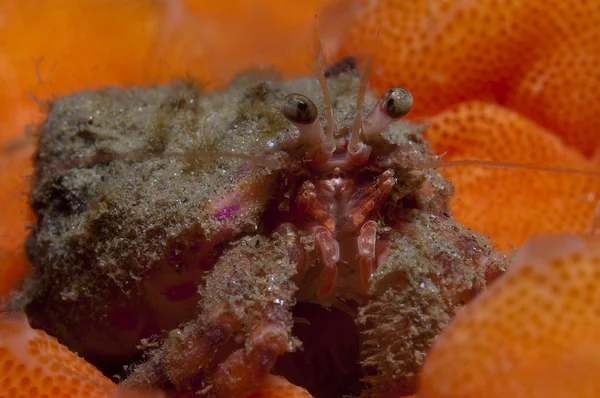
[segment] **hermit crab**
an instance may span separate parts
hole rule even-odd
[[[453,186],[434,168],[438,161],[421,135],[423,127],[399,120],[411,109],[413,98],[405,88],[392,88],[376,101],[367,90],[367,73],[358,74],[348,60],[328,69],[317,68],[317,78],[284,79],[253,74],[242,75],[224,91],[205,93],[189,81],[148,88],[110,89],[75,94],[53,102],[41,131],[30,202],[37,218],[26,245],[34,271],[9,302],[9,309],[26,311],[33,327],[43,329],[110,375],[120,374],[124,386],[160,387],[168,391],[222,397],[242,397],[254,392],[269,373],[280,374],[319,397],[350,395],[373,396],[414,391],[414,377],[436,335],[446,326],[456,310],[505,270],[506,258],[494,251],[485,238],[453,221],[447,205]]]

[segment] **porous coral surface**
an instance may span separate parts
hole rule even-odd
[[[420,378],[422,385],[418,396],[424,398],[443,397],[504,397],[509,396],[596,397],[600,392],[600,383],[596,375],[600,369],[600,340],[598,332],[600,305],[600,257],[598,237],[579,238],[575,236],[559,235],[534,238],[526,244],[505,276],[462,310],[439,338],[429,354]]]
[[[39,330],[35,330],[30,327],[24,314],[10,314],[2,313],[0,317],[0,395],[8,397],[37,396],[49,396],[56,397],[65,395],[87,397],[106,397],[116,389],[116,385],[91,365],[58,343],[56,339]]]

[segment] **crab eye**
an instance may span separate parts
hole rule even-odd
[[[295,124],[311,124],[318,118],[318,111],[316,105],[306,96],[299,94],[289,94],[284,99],[282,110],[283,115],[291,122]]]
[[[388,90],[385,95],[387,98],[385,105],[385,110],[388,116],[393,119],[399,119],[406,115],[411,109],[413,104],[413,98],[411,94],[407,89],[400,87],[396,87]]]
[[[379,139],[381,133],[386,127],[402,118],[411,110],[413,103],[413,99],[412,95],[407,89],[400,87],[396,87],[388,90],[377,102],[374,108],[362,122],[362,131],[367,142],[376,141]]]

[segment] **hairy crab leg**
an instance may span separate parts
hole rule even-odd
[[[170,333],[163,345],[144,363],[125,380],[124,385],[135,386],[164,383],[165,378],[176,386],[198,383],[205,377],[217,358],[222,355],[227,356],[217,367],[213,377],[205,379],[219,397],[242,397],[256,390],[270,371],[278,356],[287,351],[293,351],[296,345],[291,339],[292,319],[290,309],[294,302],[295,285],[291,281],[297,266],[288,259],[286,242],[279,239],[274,241],[256,236],[242,239],[223,255],[208,278],[202,302],[203,311],[199,318]],[[244,347],[231,353],[222,352],[232,339],[233,333],[245,335]],[[153,381],[145,376],[150,373],[156,375]]]
[[[248,392],[257,390],[271,370],[277,358],[288,350],[289,344],[289,331],[285,325],[286,319],[276,319],[272,320],[259,322],[246,342],[246,347],[239,349],[227,358],[218,368],[215,375],[214,383],[219,396],[228,397],[244,397]],[[281,318],[289,318],[287,312]],[[273,313],[268,317],[273,319]]]
[[[192,321],[170,333],[160,350],[153,353],[154,355],[147,361],[137,366],[122,384],[126,386],[145,386],[150,385],[159,386],[168,381],[176,386],[181,385],[195,376],[198,370],[204,368],[212,359],[219,348],[227,342],[235,331],[239,329],[241,323],[231,313],[227,311],[225,306],[221,305],[205,317],[203,327],[196,321]],[[170,363],[177,363],[184,364],[184,366],[171,366]]]

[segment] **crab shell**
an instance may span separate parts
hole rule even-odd
[[[417,127],[399,123],[386,128],[367,163],[341,171],[357,188],[346,197],[328,198],[317,188],[317,198],[331,206],[333,201],[353,200],[352,214],[337,213],[336,224],[357,214],[384,173],[393,173],[393,187],[374,208],[360,214],[373,223],[378,243],[375,267],[366,287],[361,285],[357,246],[359,230],[348,229],[335,237],[341,250],[334,283],[326,295],[319,294],[319,282],[327,261],[314,230],[322,220],[313,213],[294,210],[305,181],[321,184],[336,170],[309,165],[297,129],[284,118],[279,107],[287,93],[302,93],[321,105],[323,97],[317,79],[280,80],[248,74],[235,80],[227,90],[208,94],[186,82],[149,88],[111,89],[76,94],[55,101],[41,130],[30,202],[38,220],[26,244],[34,272],[11,301],[9,309],[26,311],[34,327],[43,329],[106,372],[139,359],[145,350],[158,347],[134,373],[138,384],[173,384],[177,390],[196,389],[218,381],[219,364],[235,349],[254,340],[261,321],[278,317],[285,342],[281,351],[313,353],[303,357],[284,354],[274,370],[287,376],[295,368],[291,381],[305,386],[315,395],[324,387],[316,379],[318,352],[337,361],[347,352],[356,352],[345,366],[365,396],[388,390],[414,391],[413,378],[435,336],[445,327],[457,308],[504,270],[505,258],[493,251],[484,238],[454,222],[446,207],[453,188],[437,171],[421,167],[435,161]],[[328,79],[337,123],[335,155],[344,156],[349,124],[354,114],[358,78],[347,71]],[[208,324],[233,330],[227,344],[211,341],[206,330]],[[195,347],[209,347],[207,363],[198,365]],[[293,226],[294,250],[290,249],[281,225]],[[292,314],[314,321],[309,329],[293,322]],[[314,330],[322,330],[323,342],[313,343]],[[346,376],[331,375],[347,386]],[[374,100],[368,95],[366,102],[372,108]],[[330,308],[330,313],[322,313],[321,306]],[[280,166],[271,167],[274,158]]]

